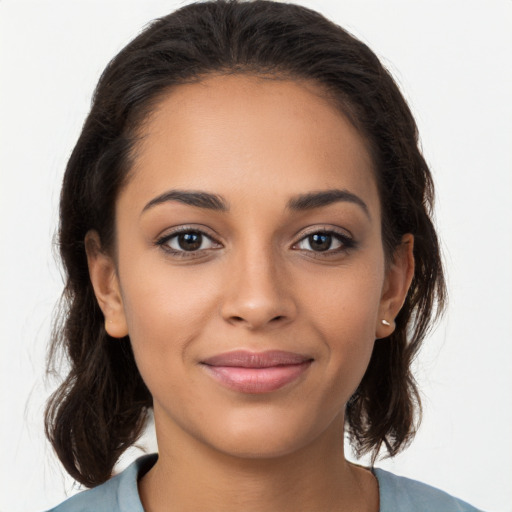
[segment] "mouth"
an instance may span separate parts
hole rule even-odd
[[[311,357],[289,352],[279,351],[269,351],[256,353],[247,351],[235,351],[213,356],[201,362],[201,364],[209,375],[223,386],[238,392],[255,394],[275,391],[296,380],[308,369],[313,361]]]

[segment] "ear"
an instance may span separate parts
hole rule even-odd
[[[112,258],[102,250],[100,238],[97,232],[90,230],[85,237],[85,246],[90,277],[96,298],[105,318],[105,328],[108,334],[115,338],[121,338],[127,336],[128,332],[125,314],[115,264]]]
[[[392,260],[386,270],[386,274],[383,287],[376,328],[376,339],[385,338],[394,332],[396,326],[395,319],[404,303],[414,275],[414,257],[413,253],[414,243],[414,238],[412,234],[407,234],[402,237],[400,245],[396,248]]]

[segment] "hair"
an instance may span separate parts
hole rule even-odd
[[[215,74],[252,74],[311,81],[320,86],[356,127],[368,143],[372,155],[381,202],[383,243],[388,262],[404,234],[414,234],[415,273],[407,298],[396,320],[396,329],[388,338],[376,341],[367,372],[346,407],[345,429],[356,455],[371,454],[373,463],[384,444],[390,457],[408,445],[416,431],[422,405],[410,366],[431,324],[441,313],[446,295],[438,241],[432,221],[433,189],[431,174],[419,148],[418,133],[412,114],[393,79],[366,45],[318,13],[296,5],[259,0],[251,1],[222,0],[191,4],[151,23],[108,64],[97,85],[90,112],[66,168],[61,195],[58,241],[66,279],[59,318],[55,322],[47,367],[51,370],[62,348],[69,363],[69,374],[47,403],[45,431],[64,467],[72,477],[90,488],[109,479],[118,457],[141,436],[153,400],[136,367],[129,340],[113,340],[105,331],[103,314],[98,306],[89,276],[84,241],[87,231],[98,231],[104,251],[115,247],[115,205],[117,196],[129,178],[138,130],[170,88]]]

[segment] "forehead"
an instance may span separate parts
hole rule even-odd
[[[377,197],[371,157],[364,139],[318,85],[309,82],[244,75],[207,76],[202,82],[177,86],[161,99],[156,108],[142,127],[132,172],[131,188],[150,199],[167,188],[201,189],[224,195],[257,192],[271,196],[300,194],[312,190],[349,187],[359,194],[370,195],[369,203]]]

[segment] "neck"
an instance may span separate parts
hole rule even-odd
[[[308,512],[312,510],[325,512],[358,511],[378,511],[378,493],[376,481],[371,473],[347,462],[344,456],[342,418],[312,443],[291,453],[271,458],[238,457],[220,452],[193,438],[177,440],[176,433],[166,436],[157,431],[159,446],[159,458],[156,464],[139,482],[140,496],[146,512],[214,510],[251,512],[255,511]]]

